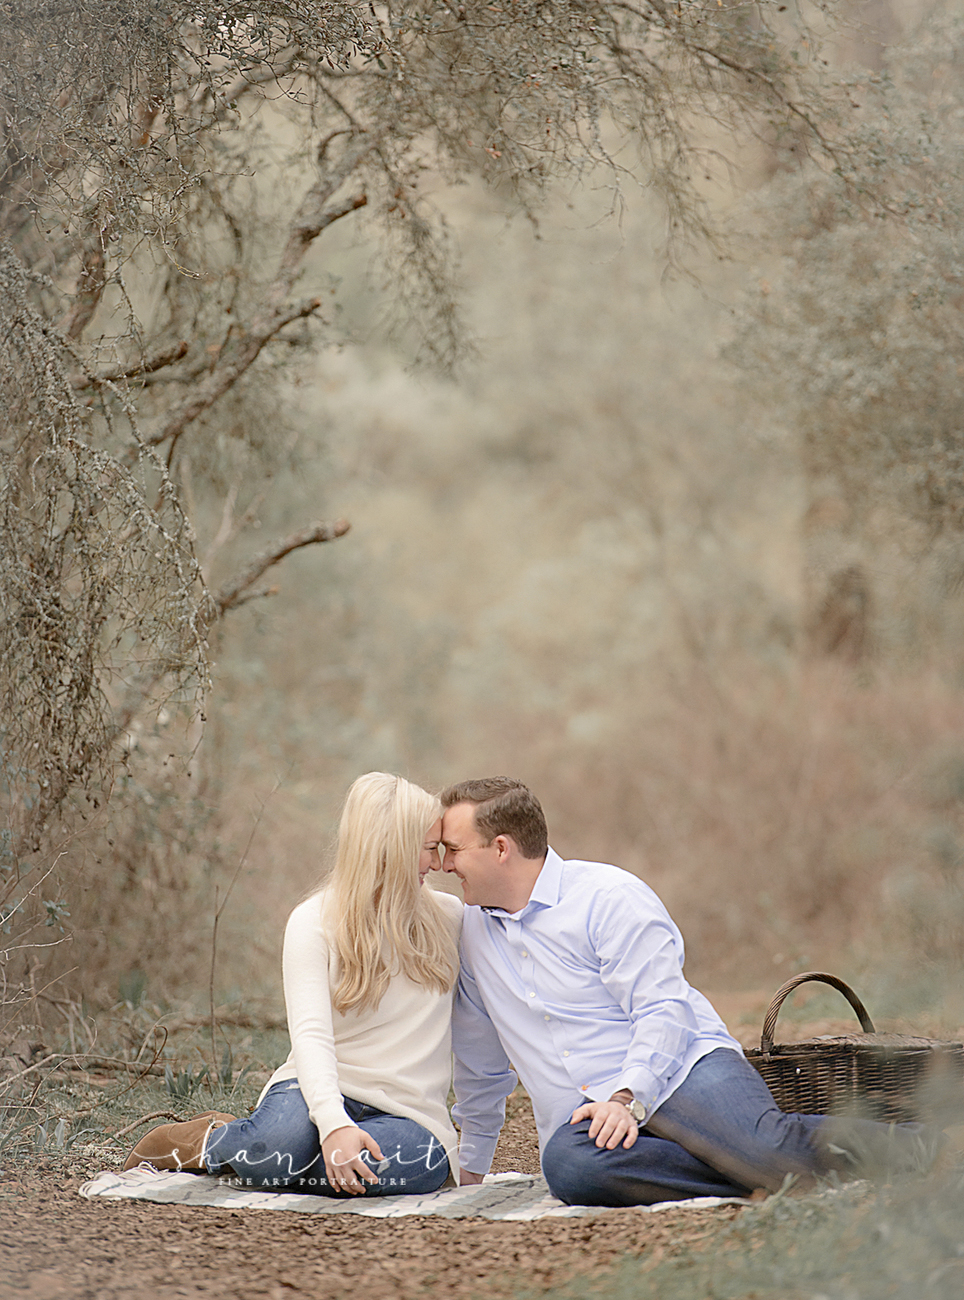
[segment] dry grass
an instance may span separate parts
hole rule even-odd
[[[663,897],[687,938],[690,979],[700,987],[771,988],[799,969],[826,967],[859,984],[880,1016],[904,1016],[954,1028],[964,1022],[964,1008],[956,992],[964,926],[962,789],[964,700],[940,674],[871,675],[829,662],[810,662],[794,673],[770,672],[745,659],[716,674],[691,666],[638,699],[616,687],[592,732],[580,733],[568,711],[493,708],[489,716],[473,719],[468,744],[460,733],[461,710],[450,703],[431,716],[445,742],[445,758],[408,771],[428,784],[504,769],[527,779],[545,801],[554,846],[563,854],[616,862],[646,878]],[[330,758],[315,780],[289,781],[270,800],[255,869],[246,876],[238,906],[252,909],[260,897],[269,917],[254,930],[255,951],[273,953],[286,909],[311,883],[324,863],[337,796],[339,763]],[[245,810],[268,777],[247,775]],[[238,814],[232,836],[237,841],[250,813]],[[264,895],[266,880],[279,883]],[[842,1014],[831,1004],[822,1014]]]

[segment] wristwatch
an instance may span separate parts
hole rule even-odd
[[[646,1117],[646,1112],[644,1106],[634,1097],[631,1102],[620,1101],[628,1109],[639,1126],[642,1127]]]

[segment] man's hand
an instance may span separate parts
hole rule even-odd
[[[483,1183],[483,1175],[475,1173],[463,1168],[460,1171],[460,1185],[474,1185]]]
[[[321,1143],[327,1179],[333,1189],[356,1195],[364,1193],[366,1183],[377,1183],[379,1177],[361,1157],[361,1152],[367,1150],[376,1160],[381,1161],[384,1157],[377,1143],[369,1134],[359,1127],[353,1125],[332,1130]]]
[[[573,1114],[570,1122],[574,1124],[586,1119],[590,1119],[589,1137],[595,1140],[595,1145],[600,1148],[614,1149],[621,1143],[627,1150],[635,1144],[638,1134],[638,1126],[630,1110],[621,1102],[611,1100],[603,1102],[590,1102],[578,1108]]]

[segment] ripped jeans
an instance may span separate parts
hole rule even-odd
[[[239,1186],[292,1191],[338,1197],[349,1195],[331,1186],[327,1178],[318,1134],[296,1080],[283,1080],[273,1085],[250,1117],[238,1119],[210,1133],[204,1155],[204,1167],[214,1176],[235,1177]],[[385,1157],[380,1163],[366,1151],[362,1157],[378,1176],[378,1183],[366,1184],[365,1197],[430,1193],[442,1187],[450,1172],[445,1149],[427,1129],[411,1119],[391,1115],[348,1098],[342,1099],[350,1119],[374,1138]]]

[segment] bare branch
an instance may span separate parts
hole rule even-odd
[[[338,520],[333,523],[315,523],[300,531],[279,540],[255,557],[241,573],[224,585],[213,598],[219,616],[243,603],[245,595],[265,572],[293,551],[310,545],[332,541],[346,534],[351,527],[347,520]]]
[[[143,1115],[132,1123],[114,1133],[114,1137],[118,1139],[126,1136],[140,1126],[149,1121],[162,1118],[166,1119],[175,1120],[179,1120],[179,1114],[173,1111],[161,1110]]]
[[[760,68],[736,60],[719,51],[694,43],[691,48],[696,52],[701,54],[732,71],[740,74],[750,80],[754,80],[765,86],[773,96],[775,100],[804,123],[825,152],[828,158],[835,162],[839,161],[838,152],[822,131],[814,115],[786,94],[773,78]]]
[[[174,345],[165,347],[130,367],[120,367],[99,374],[77,373],[70,377],[70,385],[75,391],[89,387],[152,374],[178,361],[188,353],[189,345],[185,340]]]
[[[350,523],[344,519],[330,523],[315,523],[274,543],[259,554],[233,579],[226,583],[212,598],[206,609],[206,624],[210,625],[230,610],[259,597],[269,594],[267,590],[250,590],[266,571],[295,550],[311,545],[332,541],[345,535],[350,529]],[[129,685],[124,702],[117,710],[112,734],[115,739],[124,734],[171,667],[161,659],[146,666]]]
[[[103,1071],[135,1073],[142,1077],[145,1068],[135,1062],[121,1059],[90,1056],[83,1052],[71,1057],[65,1057],[63,1066],[58,1068],[74,1071],[96,1070]],[[146,1074],[163,1077],[165,1071],[163,1067],[156,1065],[147,1067]]]
[[[321,305],[322,299],[312,298],[293,305],[284,305],[297,277],[309,245],[331,224],[367,205],[367,194],[360,192],[329,207],[329,200],[374,146],[374,139],[366,138],[347,149],[338,164],[325,172],[306,194],[291,224],[276,276],[266,292],[264,309],[256,315],[238,343],[224,350],[214,369],[145,441],[151,447],[170,440],[175,443],[189,425],[228,391],[254,362],[266,344],[292,321],[312,315]]]
[[[63,1059],[64,1054],[58,1053],[51,1053],[44,1057],[40,1060],[17,1073],[6,1076],[0,1085],[0,1092],[6,1091],[9,1086],[23,1077],[40,1069],[45,1065],[55,1060]]]
[[[106,266],[106,245],[108,224],[96,223],[94,231],[86,242],[83,250],[75,300],[60,326],[63,333],[68,339],[78,339],[92,318],[101,299],[107,281]]]
[[[215,104],[215,115],[217,120],[222,120],[240,98],[246,93],[263,85],[270,85],[291,74],[302,53],[298,45],[292,44],[282,51],[256,71],[248,67],[241,71],[235,80],[217,94]]]
[[[325,169],[306,194],[291,224],[288,239],[280,260],[278,274],[268,293],[268,301],[276,305],[284,300],[290,291],[307,250],[313,240],[326,228],[341,217],[367,204],[367,196],[362,192],[336,209],[327,210],[328,201],[376,145],[375,138],[366,134],[347,148],[339,162],[330,169]]]
[[[231,607],[233,610],[239,608],[256,600],[269,598],[278,594],[281,589],[277,586],[268,586],[255,589],[243,595],[236,600]]]
[[[266,344],[282,329],[292,321],[312,315],[323,303],[318,297],[308,299],[282,310],[272,310],[259,314],[237,347],[225,350],[226,354],[207,378],[197,385],[193,393],[181,403],[159,428],[143,439],[148,446],[156,446],[170,439],[179,438],[186,428],[231,388],[256,359]]]
[[[319,187],[318,194],[319,202],[310,204],[307,198],[292,229],[282,262],[283,269],[289,266],[296,271],[309,244],[325,229],[340,219],[367,205],[367,194],[362,191],[331,207],[324,207],[322,196],[326,188],[330,195],[331,187]]]

